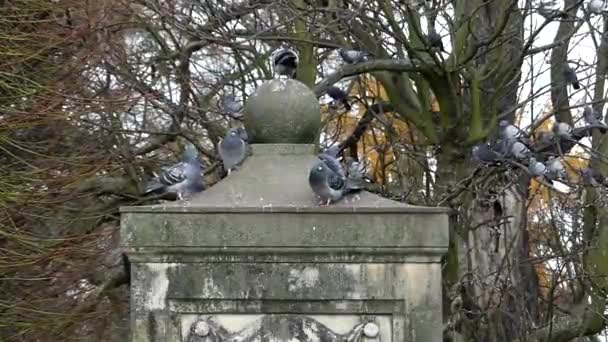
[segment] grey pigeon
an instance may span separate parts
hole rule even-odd
[[[511,124],[506,120],[501,120],[499,123],[499,137],[504,140],[514,140],[522,137],[523,135],[522,131],[518,128],[515,126]]]
[[[539,143],[542,145],[549,145],[553,143],[553,140],[555,136],[553,132],[547,131],[543,131],[539,133],[538,138],[537,138]]]
[[[338,158],[339,152],[340,154],[340,149],[339,145],[334,145],[326,148],[321,154],[326,154],[335,158]]]
[[[509,148],[510,154],[510,155],[514,157],[519,160],[522,160],[528,157],[529,157],[530,151],[526,145],[519,141],[510,140],[512,141],[509,141],[510,150]]]
[[[590,106],[586,106],[583,111],[583,117],[586,123],[590,125],[603,125],[602,121],[601,123],[602,117],[602,113],[598,111],[596,111]]]
[[[605,5],[603,0],[590,0],[587,6],[587,9],[592,13],[596,14],[600,14],[603,12],[604,8]]]
[[[338,49],[338,53],[345,64],[354,64],[362,62],[366,60],[369,56],[369,54],[365,52],[357,50],[342,48]]]
[[[572,85],[574,89],[578,90],[579,88],[580,90],[580,84],[577,77],[575,70],[568,66],[566,66],[564,70],[564,76],[567,83]]]
[[[202,166],[198,158],[198,153],[196,149],[192,144],[188,144],[185,148],[181,162],[164,169],[157,178],[147,184],[144,191],[144,195],[153,193],[158,194],[176,194],[179,200],[184,199],[192,194],[200,192],[204,190],[203,178],[201,174]]]
[[[242,107],[241,105],[237,100],[234,94],[229,94],[225,96],[224,97],[222,104],[222,108],[225,112],[230,114],[234,114],[238,113],[241,109]]]
[[[309,175],[309,183],[312,190],[317,195],[329,205],[330,202],[336,202],[346,194],[360,189],[364,176],[358,167],[353,165],[349,165],[349,174],[345,174],[344,169],[338,160],[328,154],[322,154],[318,155],[318,160],[311,169]]]
[[[545,165],[542,163],[538,161],[534,157],[530,157],[529,161],[528,168],[529,171],[532,176],[542,178],[545,174],[547,169]]]
[[[472,157],[475,161],[487,163],[492,163],[498,161],[501,157],[499,153],[493,150],[489,144],[484,143],[473,146],[472,151]]]
[[[546,164],[546,176],[547,178],[552,180],[561,179],[565,179],[567,175],[565,169],[563,165],[559,159],[554,157],[549,157],[549,159]]]
[[[326,91],[329,96],[336,102],[342,103],[347,111],[351,111],[351,105],[347,102],[348,95],[346,92],[337,87],[333,86],[331,86]]]
[[[552,129],[555,135],[561,138],[570,138],[571,136],[572,131],[572,127],[568,124],[564,122],[559,122],[557,121],[553,123],[553,125]]]
[[[441,36],[436,32],[436,31],[432,30],[428,33],[427,38],[428,42],[431,47],[439,48],[441,51],[445,51]]]
[[[582,173],[583,179],[585,183],[594,187],[598,187],[600,185],[607,186],[608,188],[608,178],[603,176],[600,172],[592,168],[588,167],[584,169],[583,169],[581,173]]]
[[[275,75],[281,76],[285,76],[289,78],[297,78],[297,69],[299,61],[299,56],[293,49],[284,48],[274,52],[272,55],[272,61],[275,72]]]
[[[243,162],[247,154],[247,144],[243,136],[242,129],[234,127],[228,130],[224,138],[218,143],[218,152],[222,160],[224,168],[229,175],[235,167]]]
[[[546,19],[551,20],[549,19],[553,19],[557,17],[563,18],[567,18],[568,14],[566,12],[553,8],[557,5],[557,1],[541,1],[537,9],[537,12]]]

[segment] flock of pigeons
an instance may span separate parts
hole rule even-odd
[[[365,174],[365,168],[359,163],[352,159],[348,159],[346,169],[341,163],[338,156],[339,150],[335,147],[331,147],[318,155],[318,159],[311,169],[309,175],[309,183],[312,190],[327,206],[331,201],[336,202],[346,194],[362,189],[364,183],[371,181]],[[203,166],[200,160],[195,146],[189,142],[185,148],[181,161],[169,167],[162,169],[158,176],[147,184],[143,192],[144,195],[160,195],[171,194],[182,200],[206,189],[202,175]],[[248,154],[248,137],[246,131],[239,127],[233,127],[228,130],[224,138],[218,143],[217,150],[227,175],[238,168],[245,160]],[[275,75],[279,77],[296,78],[299,58],[296,52],[288,48],[283,48],[272,53],[272,59]],[[339,49],[338,53],[346,64],[352,64],[361,62],[370,57],[367,53],[355,50]],[[236,117],[243,107],[236,100],[235,95],[226,95],[222,104],[224,111]],[[326,91],[335,101],[341,103],[348,111],[350,107],[347,93],[336,87],[331,87]]]
[[[592,107],[588,106],[582,111],[586,126],[574,129],[569,124],[562,122],[554,122],[551,132],[542,132],[536,141],[532,142],[521,130],[505,120],[499,121],[498,140],[492,143],[484,143],[473,146],[472,151],[472,158],[479,163],[489,165],[512,164],[525,167],[531,176],[551,184],[556,180],[567,184],[568,176],[560,157],[579,141],[582,137],[588,135],[589,130],[597,129],[604,134],[608,129],[601,121],[602,114],[594,111]],[[602,186],[608,187],[608,178],[604,177],[600,172],[588,166],[580,172],[584,183],[595,187]]]
[[[518,128],[503,119],[499,124],[499,139],[492,143],[483,143],[472,147],[472,158],[479,163],[490,165],[513,164],[525,168],[531,176],[541,179],[551,184],[555,181],[567,181],[567,173],[559,157],[575,145],[584,136],[588,136],[589,130],[598,129],[604,133],[608,130],[608,126],[602,123],[602,114],[596,112],[589,106],[584,109],[583,116],[587,126],[575,129],[565,122],[554,122],[552,132],[544,132],[534,143]],[[309,183],[312,190],[326,205],[339,200],[346,194],[362,189],[365,183],[370,181],[363,166],[352,159],[346,160],[346,169],[338,158],[339,150],[335,147],[331,147],[318,155],[317,161],[309,172]],[[174,194],[181,200],[206,189],[201,174],[203,170],[196,148],[189,143],[184,150],[182,161],[162,170],[160,174],[145,187],[144,194]],[[224,169],[228,175],[242,164],[248,155],[248,136],[244,129],[236,127],[229,129],[217,147]],[[291,78],[296,78],[299,59],[298,55],[293,49],[283,48],[274,52],[271,56],[275,76]],[[370,58],[370,54],[359,50],[340,48],[337,53],[345,64],[354,64],[366,61]],[[593,186],[608,186],[608,179],[596,170],[589,167],[581,171],[584,182]],[[326,91],[335,104],[342,104],[347,111],[351,109],[348,93],[335,86],[331,86]],[[236,118],[242,107],[236,100],[234,95],[226,95],[222,105],[225,112]],[[581,88],[576,73],[570,66],[566,65],[563,72],[565,81],[575,89]],[[426,38],[430,47],[444,51],[441,36],[431,30]],[[604,5],[603,0],[591,0],[587,7],[594,12],[603,11]],[[552,153],[556,147],[559,154]]]

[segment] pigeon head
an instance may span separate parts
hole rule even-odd
[[[232,138],[236,137],[240,137],[240,128],[236,127],[233,127],[228,130],[226,134],[226,138],[232,137]]]
[[[499,127],[503,128],[508,126],[510,125],[508,121],[506,120],[501,120],[499,123]]]
[[[318,161],[310,171],[309,178],[310,182],[319,183],[324,182],[330,172],[329,168],[327,166],[323,160],[318,160]]]
[[[188,143],[185,147],[183,154],[182,159],[185,162],[193,162],[197,160],[198,156],[198,152],[196,148],[192,143]]]

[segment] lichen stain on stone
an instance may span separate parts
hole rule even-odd
[[[288,278],[288,288],[291,292],[299,290],[305,288],[312,288],[318,285],[320,281],[319,276],[319,270],[315,267],[306,266],[301,270],[295,269],[291,269]]]
[[[147,310],[160,310],[165,309],[167,292],[169,287],[169,283],[168,270],[174,267],[178,266],[178,264],[172,263],[149,263],[147,265],[150,278],[150,289],[140,289],[138,290],[147,292],[143,294],[146,299],[144,304]]]

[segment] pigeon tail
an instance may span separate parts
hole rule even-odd
[[[146,185],[143,194],[145,195],[157,193],[162,193],[166,188],[166,186],[156,181],[154,181],[147,184]]]
[[[366,184],[371,180],[366,174],[364,165],[363,165],[351,158],[349,158],[347,162],[347,174],[345,192],[350,192],[359,191],[364,189]]]

